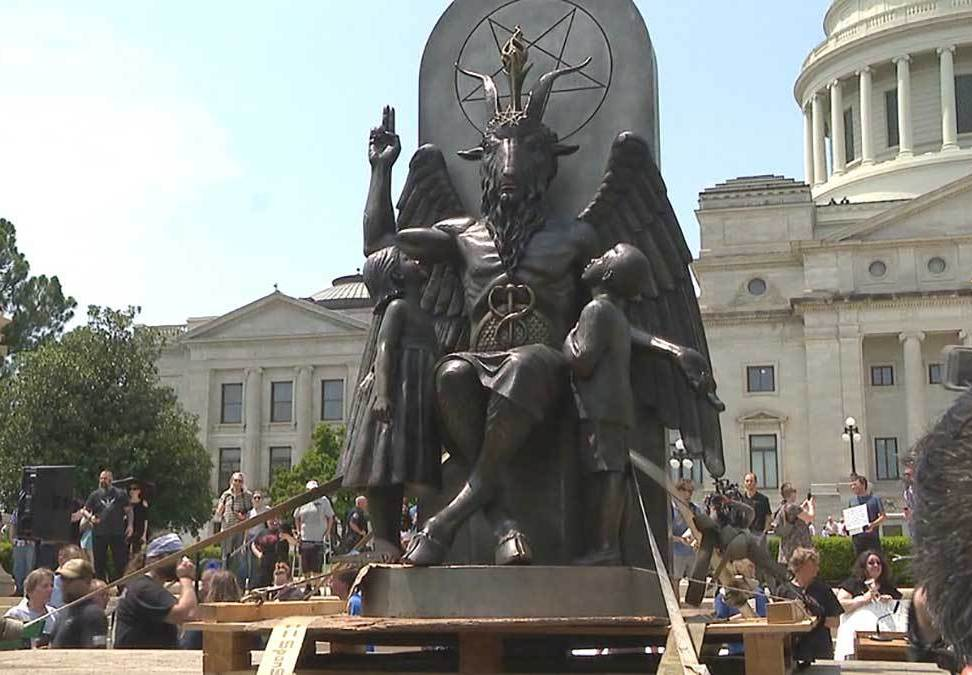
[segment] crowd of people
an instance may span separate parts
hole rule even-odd
[[[799,599],[818,621],[811,632],[797,638],[794,656],[799,661],[807,662],[835,656],[832,629],[838,625],[838,617],[866,608],[890,617],[902,596],[894,583],[891,567],[884,555],[879,534],[881,525],[887,517],[882,500],[872,493],[866,477],[855,474],[849,478],[848,487],[854,496],[847,503],[848,508],[864,506],[867,512],[867,525],[858,531],[848,532],[842,520],[829,516],[819,532],[822,537],[851,536],[855,559],[844,580],[834,588],[819,580],[820,556],[814,546],[816,511],[816,500],[810,492],[801,500],[795,487],[789,483],[781,484],[779,499],[775,508],[768,496],[758,490],[758,476],[751,472],[743,477],[740,499],[748,508],[747,515],[749,536],[769,553],[769,535],[775,535],[779,544],[777,561],[789,569],[790,579],[781,587],[774,589],[761,585],[749,593],[751,609],[764,617],[769,597]],[[679,582],[690,577],[699,542],[694,540],[692,529],[682,516],[683,510],[672,500],[672,580],[677,590]],[[714,612],[721,618],[728,618],[739,613],[739,608],[726,600],[727,596],[739,590],[731,588],[719,588],[714,597]],[[691,501],[696,487],[690,479],[679,479],[675,485],[675,495],[694,515],[702,508]],[[912,468],[909,464],[905,469],[904,514],[909,518],[913,497],[911,482]],[[751,560],[743,559],[733,569],[733,573],[752,579],[759,576]],[[729,645],[729,653],[739,653],[742,645]]]

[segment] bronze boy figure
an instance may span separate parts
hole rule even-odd
[[[573,386],[578,399],[582,432],[579,446],[583,467],[588,476],[588,508],[593,514],[594,531],[588,539],[590,549],[577,563],[592,565],[614,565],[622,563],[619,539],[625,499],[625,474],[628,464],[629,436],[635,422],[634,401],[630,376],[632,336],[625,310],[629,301],[637,301],[650,274],[649,261],[637,248],[622,242],[589,263],[581,278],[591,290],[593,298],[583,309],[577,323],[565,340],[563,351],[573,371]]]

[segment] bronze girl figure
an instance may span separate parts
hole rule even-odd
[[[390,545],[400,552],[401,505],[406,485],[440,488],[441,446],[435,423],[434,385],[433,378],[437,355],[436,339],[431,317],[420,307],[420,300],[427,276],[421,265],[392,246],[381,249],[368,256],[362,271],[365,283],[377,303],[362,363],[371,364],[361,378],[352,404],[346,446],[340,462],[344,486],[366,489],[376,540]]]

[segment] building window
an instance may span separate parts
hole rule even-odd
[[[876,464],[876,475],[878,480],[899,480],[897,439],[893,437],[886,438],[875,438],[874,441]]]
[[[290,422],[292,417],[293,391],[293,385],[292,381],[286,381],[284,382],[273,382],[271,385],[271,422]]]
[[[850,163],[855,159],[854,136],[854,121],[853,108],[851,107],[844,110],[844,132],[845,154],[845,162]]]
[[[761,296],[766,292],[767,288],[766,281],[758,277],[750,280],[747,285],[747,289],[750,294],[754,296]]]
[[[751,393],[775,392],[775,371],[774,366],[747,366],[747,391]]]
[[[887,272],[887,264],[880,260],[876,260],[871,262],[868,269],[870,275],[875,278],[883,278]]]
[[[972,75],[960,75],[955,78],[955,87],[957,120],[957,132],[964,133],[972,132]]]
[[[242,422],[243,393],[243,383],[228,383],[221,385],[221,411],[220,422],[223,424],[238,424]]]
[[[218,487],[220,491],[227,489],[229,485],[230,479],[233,473],[240,471],[241,467],[241,449],[237,447],[235,448],[219,448]]]
[[[269,470],[268,475],[269,479],[268,484],[272,485],[278,472],[290,470],[291,466],[291,448],[287,446],[278,446],[276,447],[270,447],[269,466]]]
[[[943,365],[940,363],[933,363],[928,365],[928,384],[942,384],[943,378]]]
[[[771,489],[778,488],[778,458],[777,436],[773,434],[755,434],[749,436],[750,464],[751,471],[755,473],[759,481],[759,487]]]
[[[947,265],[945,260],[941,257],[936,256],[928,260],[927,267],[929,272],[934,275],[939,275],[945,272]]]
[[[887,147],[891,148],[899,145],[898,125],[898,102],[897,89],[885,91],[885,101],[887,132]]]
[[[871,386],[894,386],[894,373],[893,366],[871,366]]]
[[[326,421],[342,421],[344,417],[344,380],[340,379],[321,380],[321,397],[322,403],[321,416],[321,420]]]

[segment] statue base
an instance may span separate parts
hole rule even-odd
[[[362,615],[368,617],[405,618],[498,618],[645,617],[668,618],[658,578],[653,571],[632,567],[500,566],[451,566],[422,568],[391,565],[371,566],[359,581],[362,591]]]

